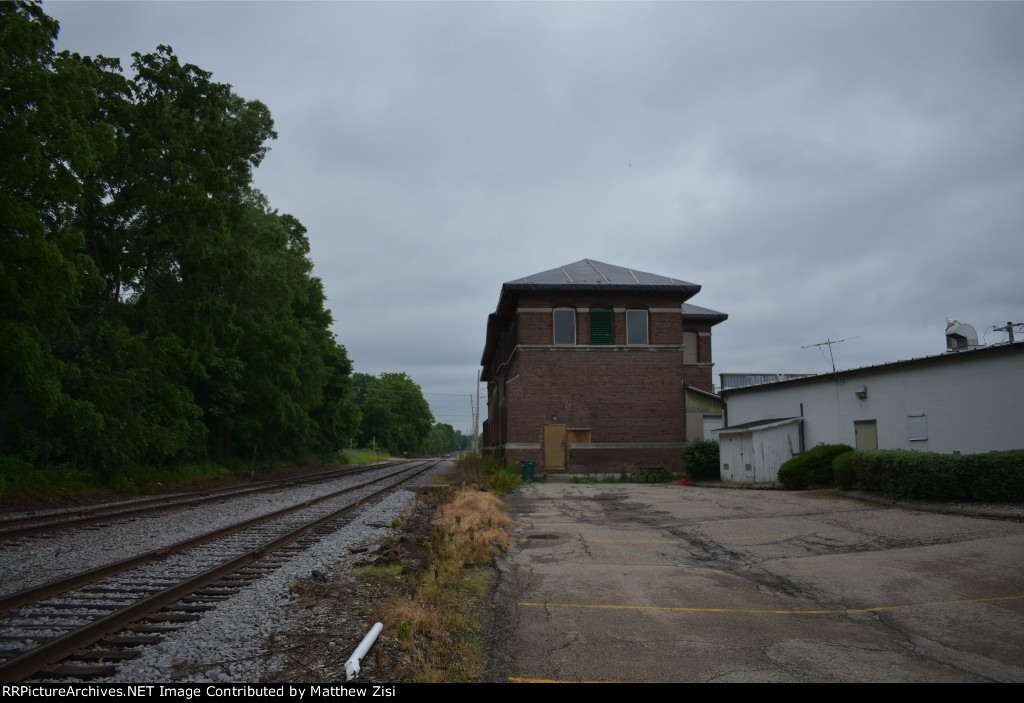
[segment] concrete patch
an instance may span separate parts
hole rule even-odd
[[[489,645],[492,667],[487,680],[632,681],[1023,681],[1024,672],[1024,524],[914,512],[887,505],[868,505],[833,492],[795,493],[633,485],[614,491],[588,484],[540,484],[510,497],[521,540],[501,562]]]

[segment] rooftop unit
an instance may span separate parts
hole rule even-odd
[[[946,338],[947,352],[958,352],[973,349],[980,347],[976,330],[971,324],[963,323],[956,319],[951,319],[947,318]]]

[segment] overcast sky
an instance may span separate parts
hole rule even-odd
[[[255,178],[275,209],[293,214],[308,228],[316,274],[323,279],[337,334],[359,372],[405,371],[422,386],[438,420],[470,432],[470,398],[484,344],[486,317],[495,308],[502,282],[587,258],[702,284],[692,302],[730,315],[713,330],[715,372],[815,373],[831,370],[826,355],[802,345],[857,336],[832,348],[838,369],[942,353],[947,316],[972,324],[988,344],[1007,338],[986,328],[1024,319],[1024,3],[653,3],[51,2],[43,8],[62,24],[58,48],[121,58],[127,71],[132,51],[152,52],[159,43],[271,109],[279,136]]]

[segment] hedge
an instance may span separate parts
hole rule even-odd
[[[787,488],[793,490],[803,489],[812,484],[821,485],[832,485],[834,480],[833,467],[833,459],[839,455],[852,451],[852,447],[842,444],[837,445],[820,445],[790,459],[782,464],[778,472],[778,480]]]
[[[849,490],[854,486],[857,480],[856,467],[856,451],[849,451],[835,457],[833,461],[833,470],[835,483],[840,489]]]
[[[842,454],[832,463],[836,482],[840,487],[851,488],[850,465],[855,473],[857,487],[862,490],[880,493],[895,499],[974,500],[993,502],[1024,502],[1024,450],[999,451],[980,454],[959,455],[903,450],[855,451],[850,457]]]

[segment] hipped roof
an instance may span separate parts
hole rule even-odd
[[[683,300],[691,297],[701,290],[701,286],[687,281],[613,265],[590,259],[584,259],[579,261],[503,283],[497,309],[489,315],[487,337],[481,364],[486,365],[498,336],[498,319],[513,313],[519,291],[551,290],[675,292],[680,294]],[[726,314],[687,303],[681,303],[681,314],[687,318],[713,320],[719,322],[728,318]]]
[[[668,277],[604,263],[589,259],[584,259],[576,262],[507,282],[503,286],[503,290],[530,290],[554,288],[560,290],[620,290],[675,291],[694,294],[700,290],[700,285]]]

